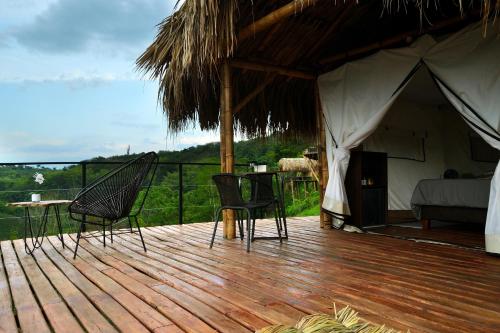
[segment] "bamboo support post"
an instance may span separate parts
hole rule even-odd
[[[234,173],[234,147],[233,126],[232,97],[232,92],[231,69],[227,61],[222,65],[221,86],[221,101],[220,124],[221,146],[221,170],[225,173]],[[223,214],[223,233],[225,238],[230,239],[234,239],[236,234],[234,212],[229,210]]]
[[[319,175],[320,183],[319,181],[320,197],[320,209],[323,202],[326,185],[328,181],[328,167],[326,153],[326,140],[324,124],[319,94],[319,87],[316,81],[315,94],[315,98],[317,127],[319,131],[318,140],[318,155],[320,167],[319,168]],[[331,216],[321,210],[320,215],[320,228],[331,228],[332,224]]]

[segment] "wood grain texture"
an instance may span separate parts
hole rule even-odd
[[[24,332],[50,332],[49,326],[45,319],[41,310],[34,296],[31,291],[29,283],[17,259],[16,254],[10,241],[4,241],[0,243],[4,261],[5,269],[8,275],[12,296],[19,321],[20,329]]]
[[[17,327],[15,317],[13,310],[13,304],[10,292],[9,283],[5,271],[4,265],[0,263],[0,332],[17,332]]]
[[[299,317],[316,312],[331,312],[335,301],[337,308],[350,304],[368,321],[411,332],[500,332],[500,259],[488,256],[482,251],[432,244],[427,244],[368,234],[354,234],[320,228],[317,217],[287,219],[290,238],[280,245],[278,241],[266,240],[254,241],[250,254],[245,252],[245,243],[238,239],[228,240],[218,235],[213,249],[207,248],[214,223],[204,223],[144,228],[143,234],[148,249],[145,253],[136,235],[117,235],[104,249],[101,238],[81,240],[77,260],[72,259],[75,235],[67,235],[67,249],[62,249],[56,237],[50,237],[32,257],[23,253],[22,241],[4,241],[0,243],[3,257],[0,272],[0,311],[2,330],[7,332],[21,330],[25,332],[64,331],[185,332],[250,332],[267,325],[277,323],[293,324]],[[266,236],[275,232],[274,220],[258,220],[256,234]]]

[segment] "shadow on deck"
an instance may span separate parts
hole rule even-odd
[[[212,251],[208,249],[212,223],[144,228],[144,235],[148,251],[144,253],[137,235],[115,236],[114,243],[103,248],[100,239],[82,240],[77,259],[73,261],[71,250],[74,246],[74,234],[64,237],[69,248],[63,251],[58,238],[50,237],[32,257],[25,254],[22,240],[0,242],[3,262],[0,271],[0,331],[47,332],[113,331],[142,332],[248,332],[272,323],[293,323],[301,316],[315,312],[331,312],[334,301],[338,308],[348,304],[358,310],[364,319],[405,331],[409,329],[413,332],[500,332],[500,259],[487,256],[484,252],[431,244],[426,244],[367,234],[351,234],[340,231],[319,229],[318,218],[289,218],[289,239],[280,246],[279,241],[269,240],[255,241],[248,255],[240,239],[230,241],[221,239],[222,229]],[[271,234],[274,230],[274,220],[257,221],[257,234]]]

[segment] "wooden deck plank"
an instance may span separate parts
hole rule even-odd
[[[283,276],[278,277],[271,279],[267,276],[263,276],[260,280],[269,281],[275,281],[275,283],[281,283],[281,289],[287,289],[291,281],[289,277]],[[330,292],[330,293],[336,301],[337,303],[352,304],[353,302],[351,293],[347,292],[347,299],[345,294],[341,294],[335,295]],[[324,298],[322,301],[323,306],[326,307],[331,308],[332,304],[332,300]],[[315,285],[310,286],[309,290],[312,292],[317,291],[318,287],[317,286],[321,287],[321,281]],[[265,266],[256,262],[251,264],[252,270],[259,270],[259,267]],[[294,297],[284,297],[285,299],[289,299],[291,303],[297,306],[296,300],[300,298],[296,296]],[[358,300],[358,309],[360,303],[364,303],[373,304],[365,300]],[[305,285],[301,284],[294,286],[305,288]],[[383,311],[379,312],[388,313],[389,307]],[[371,317],[369,313],[365,313],[365,317]],[[304,272],[302,271],[295,275],[299,276]],[[241,259],[241,256],[234,257]],[[269,265],[270,269],[275,268]],[[379,311],[382,306],[379,304]],[[313,292],[310,297],[314,297]],[[407,321],[405,325],[410,325]],[[224,256],[226,258],[228,257],[225,253]],[[265,290],[269,290],[269,286],[268,288]],[[391,319],[389,317],[385,319]],[[325,292],[329,292],[328,290]]]
[[[282,299],[287,301],[295,306],[297,306],[301,304],[300,297],[297,295],[288,295],[283,291],[287,289],[283,283],[284,280],[280,279],[274,282],[282,285],[279,289],[278,287],[277,291],[278,297],[282,296]],[[333,304],[331,300],[324,299],[323,304],[322,311],[331,311],[330,309]],[[256,278],[255,281],[262,280],[269,280],[269,277],[263,277],[259,278]],[[252,265],[252,270],[257,270],[260,265]],[[309,304],[312,308],[316,307],[310,303]],[[270,289],[266,288],[269,294]],[[149,252],[151,252],[151,248],[150,250]],[[151,244],[151,242],[148,243]],[[237,256],[240,257],[242,256]],[[271,268],[272,270],[272,265]]]
[[[351,284],[363,283],[363,279],[368,288],[370,287],[369,275],[358,272],[354,275],[349,277],[348,281],[344,281],[344,283]],[[421,285],[419,284],[413,286],[413,290],[410,291],[414,292],[419,297],[424,299],[428,298],[429,301],[440,301],[436,299],[436,294],[432,295],[428,293],[429,288],[425,289],[421,289]],[[401,281],[395,279],[389,283],[381,282],[388,288],[392,290],[397,293],[401,288],[397,284]],[[319,278],[323,281],[325,281],[315,272],[313,267],[310,267],[310,271],[304,273],[301,275],[307,275],[314,278],[314,277]],[[474,309],[474,304],[465,304],[466,310]],[[442,299],[443,302],[447,302],[449,300],[449,296],[455,297],[455,294],[449,295]],[[331,276],[341,277],[342,277],[341,271],[336,274]],[[474,301],[474,298],[470,297],[468,299],[469,302]],[[497,312],[490,311],[492,315],[496,315]],[[330,267],[334,270],[337,268],[334,266]],[[407,283],[404,287],[410,287]],[[455,308],[457,304],[453,304],[453,308]],[[313,283],[318,283],[316,282],[313,279]],[[378,272],[370,272],[373,274]],[[294,278],[291,275],[290,278]],[[486,315],[483,311],[483,315]]]
[[[68,259],[73,265],[77,269],[93,283],[109,295],[124,307],[138,319],[144,325],[151,330],[157,331],[161,330],[167,332],[171,330],[177,330],[171,321],[145,302],[138,298],[129,291],[103,273],[80,258],[73,259],[73,253],[68,246],[65,250],[57,249],[59,253]],[[53,244],[57,238],[53,237],[49,238]]]
[[[23,240],[18,239],[13,242],[14,248],[16,252],[20,263],[30,284],[34,291],[42,309],[45,315],[55,332],[84,332],[77,320],[73,315],[62,299],[37,265],[33,257],[25,252]]]
[[[171,276],[176,280],[174,286],[179,285],[178,280],[187,281],[198,287],[203,284],[200,270],[195,270],[195,275],[190,275],[190,273],[185,271],[181,271],[178,267],[165,265],[164,258],[153,252],[151,250],[146,253],[143,252],[142,248],[127,241],[122,243],[117,236],[114,244],[107,246],[106,251],[111,251],[110,247],[119,249],[119,253],[115,254],[119,259],[140,270],[147,273],[156,278],[169,284],[173,280],[167,276]],[[255,298],[246,297],[240,294],[245,286],[241,286],[236,290],[226,291],[227,287],[231,285],[231,282],[218,277],[216,277],[217,284],[213,284],[213,278],[208,280],[210,281],[210,288],[197,288],[207,295],[210,291],[215,296],[226,296],[230,295],[229,302],[254,313],[254,315],[259,316],[270,322],[283,322],[290,323],[296,321],[296,318],[284,313],[281,313],[256,303]],[[254,296],[258,294],[258,291],[253,290]],[[131,259],[126,259],[125,253]],[[184,264],[182,267],[187,268]],[[223,287],[218,287],[222,284]],[[214,303],[209,304],[214,305]]]
[[[277,241],[254,241],[250,254],[245,251],[245,241],[224,239],[218,234],[213,249],[208,249],[213,223],[205,223],[144,228],[143,232],[148,252],[144,252],[138,235],[115,235],[115,243],[102,247],[102,239],[82,240],[77,259],[73,261],[71,250],[74,245],[74,234],[67,237],[69,248],[62,251],[59,241],[52,236],[32,258],[21,253],[21,241],[15,241],[17,256],[10,242],[3,242],[1,247],[5,270],[4,277],[0,268],[0,295],[9,297],[0,299],[0,320],[2,315],[1,309],[6,309],[11,332],[16,312],[23,331],[32,331],[25,320],[38,311],[38,321],[55,330],[59,328],[52,320],[50,327],[45,320],[55,317],[53,305],[61,306],[65,316],[69,314],[88,331],[95,331],[91,325],[113,324],[117,330],[131,332],[141,331],[172,332],[191,331],[248,332],[272,323],[291,323],[304,314],[331,310],[334,301],[338,307],[351,304],[367,320],[411,332],[500,332],[500,259],[487,256],[484,252],[440,245],[419,243],[387,237],[365,234],[360,235],[319,228],[318,218],[288,218],[290,238],[281,244]],[[275,225],[273,220],[257,221],[258,232],[263,235],[275,235]],[[36,302],[29,303],[23,298],[30,297]],[[28,280],[36,295],[32,295]]]
[[[210,273],[217,276],[216,281],[222,281],[220,285],[223,289],[227,289],[229,295],[237,295],[241,298],[238,299],[239,303],[245,298],[249,300],[254,307],[256,303],[266,306],[270,303],[275,303],[278,301],[269,290],[265,293],[261,292],[259,286],[259,279],[255,280],[250,279],[242,275],[235,275],[231,272],[220,270],[214,270],[213,267],[209,267],[196,263],[192,262],[186,267],[194,267],[193,271],[188,270],[183,272],[195,278],[197,284],[203,284],[208,290],[207,286],[213,285],[213,279],[205,279],[204,276]],[[168,257],[173,257],[168,254],[152,249],[148,252],[148,256],[159,263],[185,268],[187,264],[178,258],[174,260],[164,260]],[[289,311],[272,311],[266,307],[266,312],[269,319],[269,315],[278,312],[282,313],[281,318],[284,314],[287,317],[286,322],[296,322],[297,316]],[[134,245],[134,241],[130,239],[120,243],[129,249],[127,250],[121,249],[121,251],[126,251],[133,250],[140,256],[138,244]],[[286,293],[282,288],[280,294]],[[301,315],[307,314],[302,311]],[[314,305],[310,304],[309,305],[314,307]],[[199,272],[206,272],[205,274]]]
[[[229,317],[248,329],[243,330],[239,327],[235,327],[233,323],[229,322],[230,330],[235,332],[242,331],[255,330],[258,326],[249,323],[248,319],[251,318],[255,321],[264,325],[269,323],[264,321],[257,317],[246,313],[235,305],[224,300],[207,293],[200,289],[175,277],[165,274],[151,266],[143,265],[136,266],[137,260],[131,257],[125,256],[121,253],[109,247],[105,249],[106,255],[99,255],[103,252],[95,244],[89,244],[84,247],[105,263],[115,268],[147,286],[169,298],[185,308],[193,309],[198,308],[195,312],[198,315],[204,313],[210,324],[219,329],[224,330],[218,326],[226,322]],[[161,276],[158,280],[145,273],[152,272],[151,276]],[[219,311],[214,313],[211,308]],[[220,316],[225,315],[227,318]],[[130,267],[127,263],[131,263]]]
[[[51,282],[51,283],[86,330],[90,332],[119,332],[86,297],[50,260],[43,251],[35,251],[34,254],[35,259],[40,268]],[[23,243],[19,240],[13,243],[19,242]]]
[[[34,332],[47,333],[51,331],[35,298],[31,291],[30,286],[26,278],[10,241],[2,241],[0,245],[4,259],[5,268],[8,276],[12,295],[18,318],[20,327],[23,332]]]
[[[67,261],[53,248],[51,242],[43,243],[42,249],[44,253],[59,269],[86,297],[97,309],[113,322],[118,329],[123,332],[148,332],[148,329],[144,326],[130,313],[110,296],[97,287],[74,267],[71,263]]]
[[[336,293],[338,294],[333,293],[329,290],[323,291],[330,295],[335,299],[337,303],[351,304],[357,302],[358,308],[360,308],[360,304],[364,304],[373,305],[373,303],[365,299],[354,298],[351,292],[346,292],[342,294]],[[287,276],[275,277],[274,279],[267,276],[263,276],[260,280],[269,281],[274,281],[282,284],[282,289],[287,289],[289,284],[291,280]],[[378,304],[378,308],[380,313],[390,313],[391,308],[384,308],[383,304]],[[333,302],[329,299],[324,298],[322,302],[325,307],[331,307]],[[319,285],[321,289],[321,281],[315,285],[311,285],[309,289],[312,292],[317,291]],[[259,270],[259,267],[266,266],[258,263],[251,263],[252,270]],[[403,321],[407,326],[411,326],[411,321]],[[294,286],[299,287],[305,288],[306,286],[302,284]],[[371,318],[370,314],[365,312],[365,317]],[[299,276],[304,272],[302,271],[295,275]],[[390,315],[384,320],[391,320]],[[400,320],[404,319],[405,315],[401,316]],[[229,256],[224,253],[224,257],[226,258]],[[393,326],[398,326],[397,323],[393,323]],[[292,301],[294,298],[287,297]],[[237,256],[234,258],[241,258],[241,256]],[[314,298],[314,293],[310,295]],[[297,295],[294,300],[298,299]],[[269,290],[269,286],[268,288],[265,290]],[[378,320],[380,323],[380,318]],[[365,308],[364,306],[361,308]],[[365,307],[368,309],[369,307]],[[272,268],[274,267],[270,266]]]
[[[9,285],[7,277],[5,271],[3,263],[3,256],[0,251],[1,260],[0,261],[0,332],[17,332],[18,329],[16,324],[15,315],[13,311],[13,304]]]
[[[487,315],[484,311],[484,308],[482,312],[483,313],[478,313],[475,319],[477,320],[480,318],[484,319],[482,320],[487,320]],[[491,325],[494,325],[498,323],[498,321],[494,319],[496,318],[494,317],[498,317],[497,314],[498,313],[490,312],[492,321]],[[448,309],[453,311],[454,309],[455,308],[451,307]],[[190,232],[191,236],[193,234],[193,230],[191,230]],[[459,320],[455,319],[454,320],[459,322],[462,320],[458,319]],[[269,242],[265,244],[274,244],[271,242]],[[463,320],[464,323],[467,323],[467,321]],[[438,315],[441,315],[441,313],[438,313]],[[473,312],[471,315],[474,316]],[[278,246],[280,245],[275,245]],[[301,275],[300,273],[299,276]],[[489,327],[491,326],[486,326]]]
[[[160,282],[154,283],[143,274],[137,271],[133,274],[129,271],[125,269],[128,275],[112,266],[118,260],[108,255],[102,255],[104,251],[108,249],[103,247],[96,248],[87,241],[83,241],[81,245],[87,252],[95,257],[84,257],[91,263],[97,259],[110,266],[101,272],[104,273],[145,301],[156,308],[185,331],[190,332],[214,332],[216,331],[193,314],[202,315],[209,324],[215,328],[222,331],[243,332],[250,332],[239,325],[225,317],[221,314],[213,311],[207,306],[203,307],[190,296],[186,294],[175,293],[172,288]],[[192,313],[183,309],[185,308],[192,309]],[[147,285],[153,284],[152,289]],[[102,245],[95,238],[94,241]],[[120,265],[116,266],[120,268],[124,267]],[[69,246],[73,247],[72,241]],[[174,302],[180,303],[180,306]]]

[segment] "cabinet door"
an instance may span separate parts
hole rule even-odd
[[[363,202],[362,213],[362,225],[364,226],[381,225],[385,224],[385,188],[363,188],[362,191]]]

